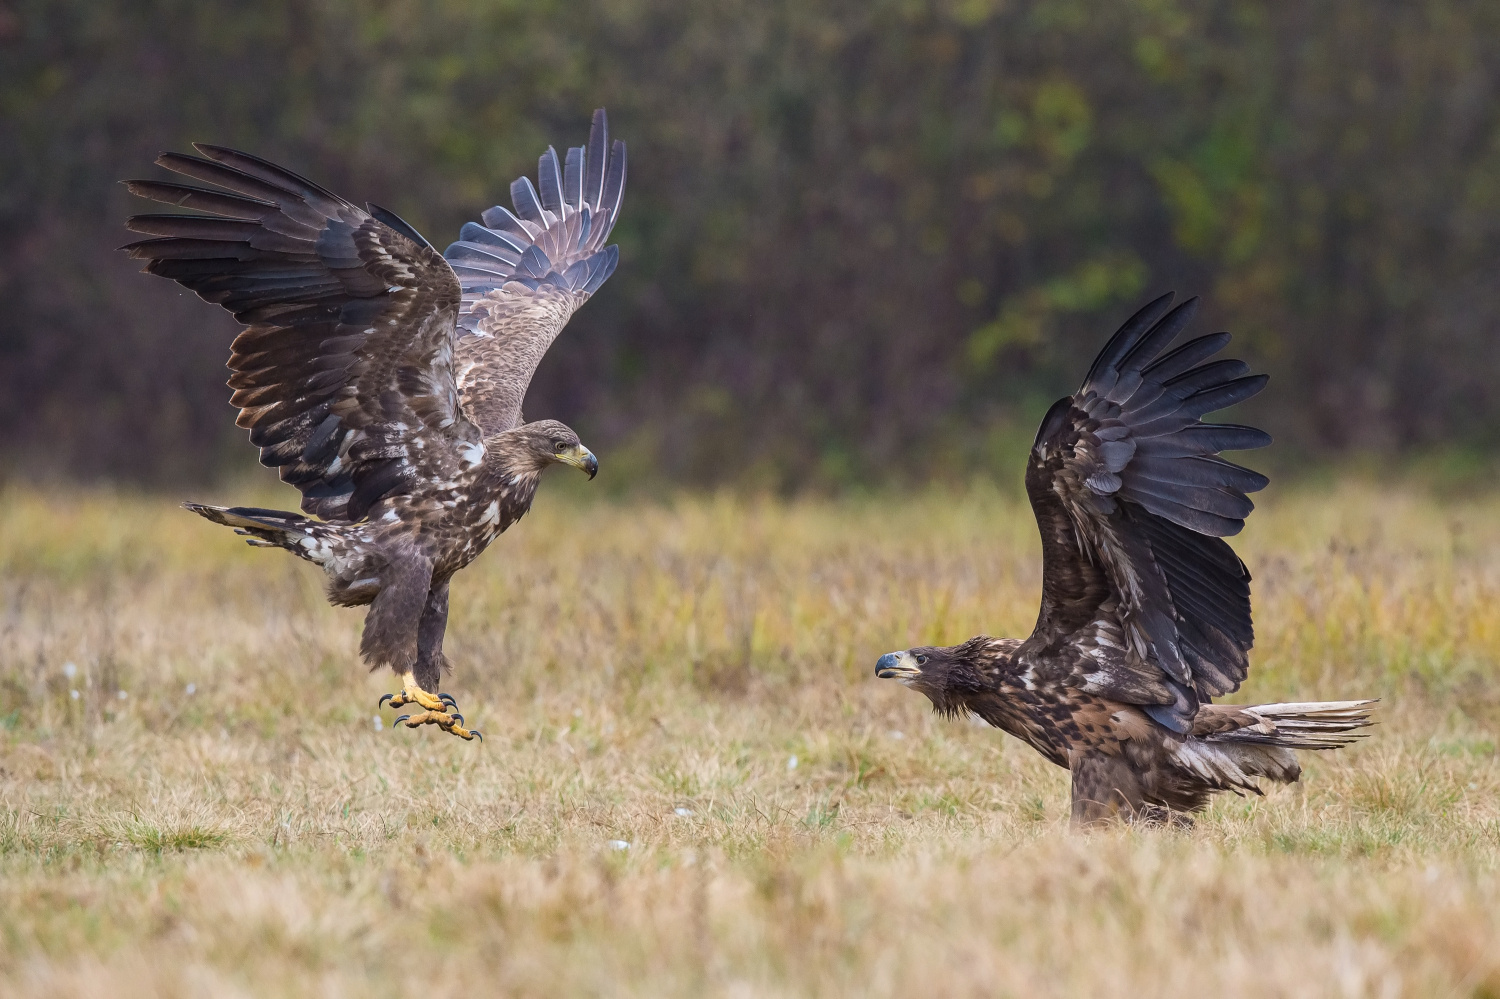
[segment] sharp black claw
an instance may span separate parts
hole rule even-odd
[[[473,736],[483,743],[484,738],[482,734],[479,730],[471,730],[470,731]]]
[[[378,703],[378,709],[384,707],[388,701],[391,701],[395,695],[391,693],[385,693],[380,699]]]
[[[393,729],[398,726],[403,722],[408,720],[411,716],[409,715],[401,715],[394,720],[392,724]]]
[[[456,700],[451,694],[445,693],[440,693],[439,698],[442,702],[456,707]]]
[[[464,723],[464,716],[457,712],[453,712],[451,715],[453,722],[456,726],[462,727]]]

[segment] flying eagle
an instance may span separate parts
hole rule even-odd
[[[1196,312],[1196,298],[1170,311],[1170,293],[1146,305],[1107,342],[1076,394],[1056,402],[1044,417],[1028,460],[1024,484],[1041,532],[1043,563],[1041,607],[1035,629],[1027,640],[980,636],[956,646],[914,648],[881,656],[875,672],[924,693],[942,716],[974,715],[1024,741],[1072,775],[1072,818],[1082,825],[1111,817],[1183,823],[1217,791],[1261,793],[1255,777],[1291,783],[1301,776],[1294,749],[1335,749],[1357,738],[1352,731],[1368,724],[1371,700],[1241,706],[1209,702],[1240,687],[1253,641],[1248,570],[1223,538],[1238,533],[1254,506],[1246,494],[1265,488],[1267,477],[1222,459],[1218,452],[1263,447],[1271,437],[1254,427],[1203,423],[1199,418],[1256,395],[1268,381],[1237,360],[1208,361],[1230,341],[1227,332],[1199,337],[1163,354]]]
[[[604,245],[619,214],[626,175],[626,146],[609,140],[606,114],[596,110],[587,147],[571,148],[562,161],[551,147],[539,160],[539,186],[524,176],[510,185],[514,211],[492,206],[441,255],[408,223],[372,203],[363,210],[284,168],[234,149],[197,143],[198,156],[165,152],[155,163],[205,186],[155,181],[127,181],[132,194],[205,214],[154,214],[131,217],[128,228],[154,237],[123,247],[151,273],[173,279],[246,324],[231,348],[231,400],[263,463],[301,491],[303,515],[267,509],[186,504],[188,509],[247,536],[251,545],[283,548],[322,567],[331,603],[343,606],[369,605],[360,652],[371,668],[390,667],[402,677],[402,691],[381,700],[423,710],[397,719],[412,727],[431,723],[466,739],[474,738],[450,695],[439,693],[450,578],[528,511],[544,468],[562,462],[596,475],[598,462],[570,428],[557,421],[522,422],[522,398],[543,355],[574,313],[616,269],[618,247]]]

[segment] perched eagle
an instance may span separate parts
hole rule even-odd
[[[1238,360],[1208,360],[1229,342],[1228,333],[1201,336],[1163,354],[1196,312],[1196,298],[1170,311],[1170,293],[1145,306],[1108,341],[1077,393],[1054,404],[1044,418],[1028,460],[1024,484],[1041,532],[1043,554],[1041,607],[1035,629],[1026,640],[979,636],[957,646],[915,648],[881,656],[875,673],[921,691],[945,717],[972,713],[1027,743],[1072,775],[1072,817],[1081,824],[1113,817],[1182,823],[1217,791],[1260,793],[1255,777],[1290,783],[1300,777],[1296,749],[1332,749],[1348,744],[1368,721],[1370,700],[1244,706],[1209,703],[1242,684],[1253,639],[1248,571],[1222,537],[1237,534],[1254,506],[1246,494],[1264,488],[1266,477],[1220,458],[1218,452],[1263,447],[1271,438],[1256,428],[1201,423],[1200,417],[1250,398],[1267,382]]]
[[[551,148],[539,160],[539,189],[523,176],[510,186],[515,211],[490,207],[441,256],[413,227],[375,204],[361,209],[295,174],[255,156],[218,146],[195,145],[199,156],[165,153],[155,163],[203,185],[130,180],[132,194],[205,214],[150,214],[128,219],[128,228],[154,237],[124,247],[150,273],[175,280],[247,325],[232,344],[230,398],[263,463],[301,491],[304,516],[264,508],[185,506],[248,537],[252,545],[284,548],[323,567],[332,604],[369,607],[360,652],[372,669],[387,666],[402,676],[402,692],[381,699],[423,710],[397,719],[412,727],[431,723],[466,739],[474,738],[450,695],[439,693],[450,579],[530,508],[541,471],[559,461],[596,475],[597,461],[572,430],[557,421],[521,422],[522,397],[544,353],[576,311],[615,270],[618,247],[604,245],[618,216],[626,177],[626,146],[609,142],[605,111],[595,111],[588,146],[570,149],[562,162]]]

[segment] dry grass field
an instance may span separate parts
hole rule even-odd
[[[377,698],[394,679],[365,673],[355,658],[362,613],[325,606],[315,569],[280,553],[254,550],[160,497],[1,493],[0,512],[0,996],[1018,996],[1124,995],[1500,997],[1500,495],[1439,498],[1349,483],[1338,487],[1272,490],[1237,546],[1254,573],[1259,641],[1241,701],[1381,696],[1380,725],[1362,745],[1306,762],[1304,783],[1257,799],[1221,798],[1192,831],[1118,829],[1076,834],[1067,827],[1067,775],[994,730],[934,719],[923,698],[871,675],[877,654],[916,643],[1029,632],[1040,578],[1034,522],[1015,498],[984,491],[871,500],[782,502],[705,497],[621,504],[545,489],[534,512],[455,582],[448,648],[459,669],[449,684],[484,744],[375,724]]]

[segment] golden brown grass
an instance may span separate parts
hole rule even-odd
[[[890,648],[1030,630],[1039,578],[1034,526],[1023,505],[986,491],[873,501],[777,503],[701,497],[656,504],[585,503],[554,493],[455,584],[448,650],[460,668],[448,685],[488,741],[467,745],[435,731],[375,730],[375,702],[392,678],[366,675],[355,660],[361,614],[325,606],[314,569],[280,553],[256,551],[160,498],[0,494],[0,996],[310,995],[1075,995],[1500,996],[1500,496],[1444,500],[1351,485],[1269,497],[1238,546],[1255,573],[1259,643],[1242,701],[1381,695],[1380,726],[1362,746],[1306,761],[1305,783],[1258,799],[1223,798],[1191,832],[1067,829],[1067,775],[994,730],[933,719],[923,698],[871,676],[874,657]]]

